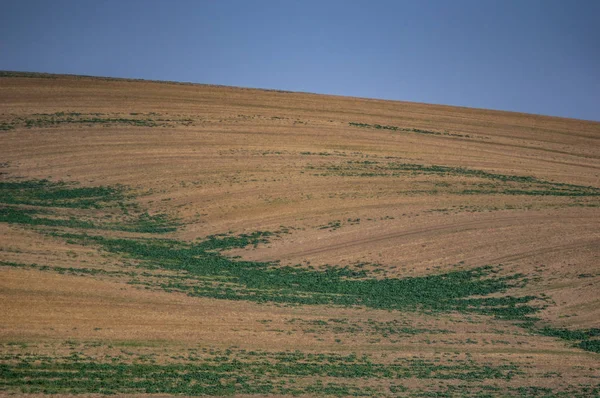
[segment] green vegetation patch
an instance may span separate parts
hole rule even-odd
[[[15,224],[25,224],[33,226],[67,227],[72,228],[84,228],[88,229],[97,227],[94,223],[87,221],[83,221],[76,218],[70,218],[66,219],[45,217],[38,217],[37,215],[43,212],[32,209],[23,209],[8,207],[0,207],[0,222],[3,222]]]
[[[380,336],[386,338],[400,336],[408,336],[424,334],[448,334],[453,333],[449,330],[441,329],[432,329],[416,328],[409,324],[398,320],[384,321],[377,321],[370,319],[366,321],[357,321],[351,322],[347,319],[341,319],[333,318],[326,320],[308,320],[297,318],[293,318],[285,322],[288,324],[300,327],[304,333],[310,333],[321,334],[325,333],[344,334],[354,335],[358,334],[374,336]]]
[[[370,124],[354,122],[350,122],[349,125],[355,127],[365,128],[372,129],[378,129],[396,131],[411,132],[420,134],[442,136],[449,136],[467,138],[471,138],[471,136],[469,135],[454,133],[433,131],[413,128],[401,128],[396,126],[375,124]]]
[[[13,204],[52,207],[81,208],[83,209],[94,208],[98,209],[117,201],[121,201],[125,199],[124,190],[120,187],[78,187],[62,182],[51,182],[42,178],[42,180],[10,181],[0,181],[0,203],[5,204]]]
[[[95,275],[118,276],[125,276],[134,277],[138,275],[138,274],[132,271],[108,271],[103,269],[95,268],[64,267],[47,265],[27,264],[5,261],[0,260],[0,267],[9,267],[16,268],[33,269],[41,271],[52,271],[61,274],[65,274],[81,276],[88,275],[97,276]]]
[[[4,122],[0,122],[0,131],[6,131],[11,130],[15,128],[12,124]]]
[[[598,353],[600,353],[600,340],[596,339],[597,340],[587,340],[581,341],[576,345],[580,348],[584,350],[593,352]]]
[[[488,380],[510,380],[523,372],[513,364],[493,365],[458,359],[443,363],[432,360],[399,358],[390,363],[379,363],[367,356],[294,352],[265,352],[259,351],[202,349],[193,350],[186,355],[174,357],[169,364],[156,364],[152,355],[138,355],[122,351],[125,355],[101,357],[83,354],[73,350],[71,355],[54,357],[25,354],[4,354],[0,360],[0,389],[28,393],[67,394],[99,393],[104,394],[127,393],[205,395],[262,394],[312,394],[342,396],[352,395],[369,396],[382,394],[382,386],[364,387],[364,380],[393,380],[413,378],[423,379],[477,381]]]
[[[274,263],[242,261],[223,256],[222,250],[266,242],[269,233],[257,232],[253,234],[234,236],[212,236],[202,242],[190,243],[166,239],[137,239],[113,238],[80,234],[58,234],[67,239],[85,244],[99,245],[105,250],[139,260],[151,268],[185,271],[191,276],[204,279],[204,283],[187,284],[185,280],[171,280],[161,284],[161,288],[171,291],[180,291],[192,296],[293,304],[321,304],[378,308],[427,311],[431,312],[454,311],[489,314],[508,319],[521,319],[538,310],[528,304],[535,297],[483,297],[522,285],[524,280],[522,275],[498,276],[496,268],[489,266],[463,271],[455,271],[439,275],[398,279],[371,279],[365,271],[357,271],[346,268],[329,267],[322,270],[312,270],[299,267],[281,266]]]
[[[0,71],[0,78],[45,78],[56,79],[58,75],[54,75],[46,73],[29,72],[9,71]]]
[[[161,117],[154,112],[146,114],[140,113],[131,113],[127,116],[119,115],[110,115],[99,113],[93,113],[85,114],[77,112],[58,112],[54,113],[48,113],[34,114],[27,117],[17,117],[9,123],[3,123],[11,128],[19,127],[30,128],[42,128],[58,126],[66,124],[76,124],[89,126],[98,125],[112,125],[116,124],[140,127],[172,127],[178,125],[189,125],[193,124],[193,119],[187,118],[169,118]]]
[[[0,222],[39,226],[116,230],[147,233],[163,233],[175,231],[177,224],[163,214],[151,215],[144,211],[139,210],[137,205],[133,201],[134,195],[130,194],[125,187],[118,186],[110,187],[83,187],[63,182],[52,182],[48,180],[14,180],[10,181],[0,181]],[[106,218],[103,209],[112,212],[115,220]]]
[[[460,195],[495,194],[539,196],[595,197],[600,196],[600,188],[594,187],[546,181],[530,176],[509,175],[468,168],[437,165],[427,165],[385,160],[352,160],[341,163],[336,163],[320,166],[308,166],[308,169],[322,171],[316,176],[370,177],[391,177],[395,178],[422,175],[432,175],[440,178],[455,177],[467,177],[468,179],[455,184],[436,183],[432,192],[445,192]]]
[[[348,218],[348,219],[344,221],[340,220],[335,220],[323,225],[320,225],[315,228],[319,229],[326,229],[332,231],[336,230],[342,227],[342,225],[355,225],[360,223],[360,218]]]
[[[341,228],[341,221],[337,220],[336,221],[332,221],[326,224],[318,226],[317,228],[320,229],[327,229],[332,231]]]
[[[474,360],[468,355],[445,353],[425,359],[390,352],[383,361],[380,355],[301,352],[297,351],[252,351],[232,347],[225,349],[211,347],[158,349],[156,342],[145,343],[136,341],[107,344],[97,341],[84,342],[68,341],[48,348],[16,342],[0,345],[0,391],[10,393],[77,394],[156,394],[193,395],[281,394],[292,395],[371,396],[451,397],[456,396],[480,397],[495,396],[546,396],[579,397],[596,396],[599,388],[590,384],[564,385],[558,390],[528,384],[528,374],[522,368],[508,361],[498,364]],[[423,381],[417,387],[406,388],[403,384],[411,379]]]
[[[540,334],[547,336],[555,337],[575,343],[575,346],[584,349],[584,350],[593,352],[600,353],[600,328],[573,330],[561,328],[554,328],[546,325],[545,327],[534,330]],[[528,327],[533,328],[529,324]]]

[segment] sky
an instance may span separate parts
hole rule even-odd
[[[0,70],[59,73],[177,81],[287,90],[506,110],[600,121],[600,0],[416,0],[412,1],[392,0],[240,0],[0,0]]]

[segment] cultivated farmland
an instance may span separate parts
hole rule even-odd
[[[0,395],[91,395],[378,396],[385,397],[506,396],[585,397],[600,396],[600,123],[525,114],[412,103],[204,85],[7,72],[0,75]]]

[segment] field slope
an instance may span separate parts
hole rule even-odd
[[[288,396],[540,396],[587,397],[600,395],[600,122],[425,104],[204,85],[11,72],[0,73],[0,394],[76,394]]]

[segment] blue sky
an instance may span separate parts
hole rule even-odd
[[[32,71],[182,81],[390,99],[517,111],[600,121],[600,1],[509,0],[381,1],[346,0],[294,1],[173,0],[169,1],[141,0],[3,0],[0,4],[0,70]]]

